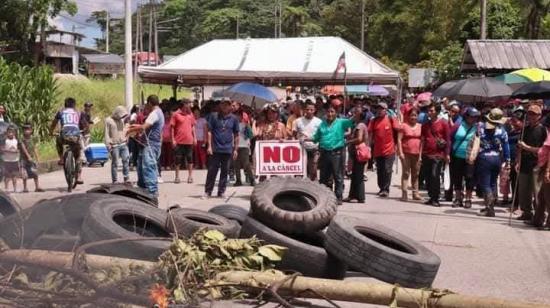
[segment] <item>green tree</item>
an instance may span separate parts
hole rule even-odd
[[[437,79],[441,82],[458,79],[460,78],[460,66],[462,61],[463,51],[463,47],[461,43],[455,42],[451,42],[448,46],[440,50],[434,50],[429,52],[429,57],[427,61],[427,67],[434,68],[436,71]]]
[[[513,1],[509,0],[489,0],[487,4],[487,39],[512,39],[516,38],[520,35],[522,28],[522,21],[520,8],[514,5]],[[473,38],[476,39],[480,37],[480,10],[473,10],[470,14],[468,20],[463,28],[463,39]]]
[[[70,0],[14,0],[10,1],[0,1],[0,42],[8,45],[15,46],[18,50],[14,59],[24,63],[38,62],[38,54],[33,54],[34,47],[39,30],[45,30],[48,26],[48,18],[53,18],[64,11],[72,15],[76,14],[77,8],[75,3]]]

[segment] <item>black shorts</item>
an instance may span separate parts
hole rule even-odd
[[[174,151],[175,155],[176,164],[180,165],[193,164],[193,145],[185,145],[179,144],[181,145],[177,145]]]
[[[36,164],[32,162],[28,161],[22,161],[22,168],[25,173],[26,173],[24,177],[25,178],[30,178],[34,179],[38,177],[37,168]]]

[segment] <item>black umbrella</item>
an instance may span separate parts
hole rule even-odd
[[[449,81],[444,83],[435,90],[432,94],[433,97],[444,98],[442,97],[447,97],[447,95],[448,91],[456,85],[460,80],[452,80],[454,81]]]
[[[537,82],[526,84],[517,90],[513,92],[512,97],[522,99],[550,99],[550,81],[541,81]]]
[[[512,89],[502,81],[499,81],[493,78],[483,77],[476,77],[478,78],[473,78],[457,81],[454,86],[445,91],[445,97],[468,103],[494,101],[508,99],[512,94]]]

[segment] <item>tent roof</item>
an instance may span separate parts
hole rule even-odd
[[[311,85],[344,84],[343,72],[339,73],[336,78],[332,78],[340,57],[345,51],[347,70],[347,82],[357,84],[374,83],[389,84],[396,83],[399,77],[398,72],[394,71],[348,42],[338,37],[304,37],[299,38],[214,40],[192,49],[157,67],[139,66],[139,73],[144,82],[173,84],[177,82],[184,85],[230,84],[243,81],[258,82],[267,85]]]

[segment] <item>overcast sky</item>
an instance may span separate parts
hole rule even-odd
[[[63,12],[53,20],[52,19],[51,24],[62,30],[72,31],[74,26],[76,32],[83,33],[86,37],[81,43],[83,46],[96,48],[94,38],[100,38],[102,35],[99,26],[95,23],[90,23],[86,22],[92,11],[108,10],[113,18],[121,18],[124,14],[124,0],[73,0],[77,3],[78,9],[76,16],[71,16],[65,12]],[[137,2],[142,0],[131,0],[133,8],[137,7]]]

